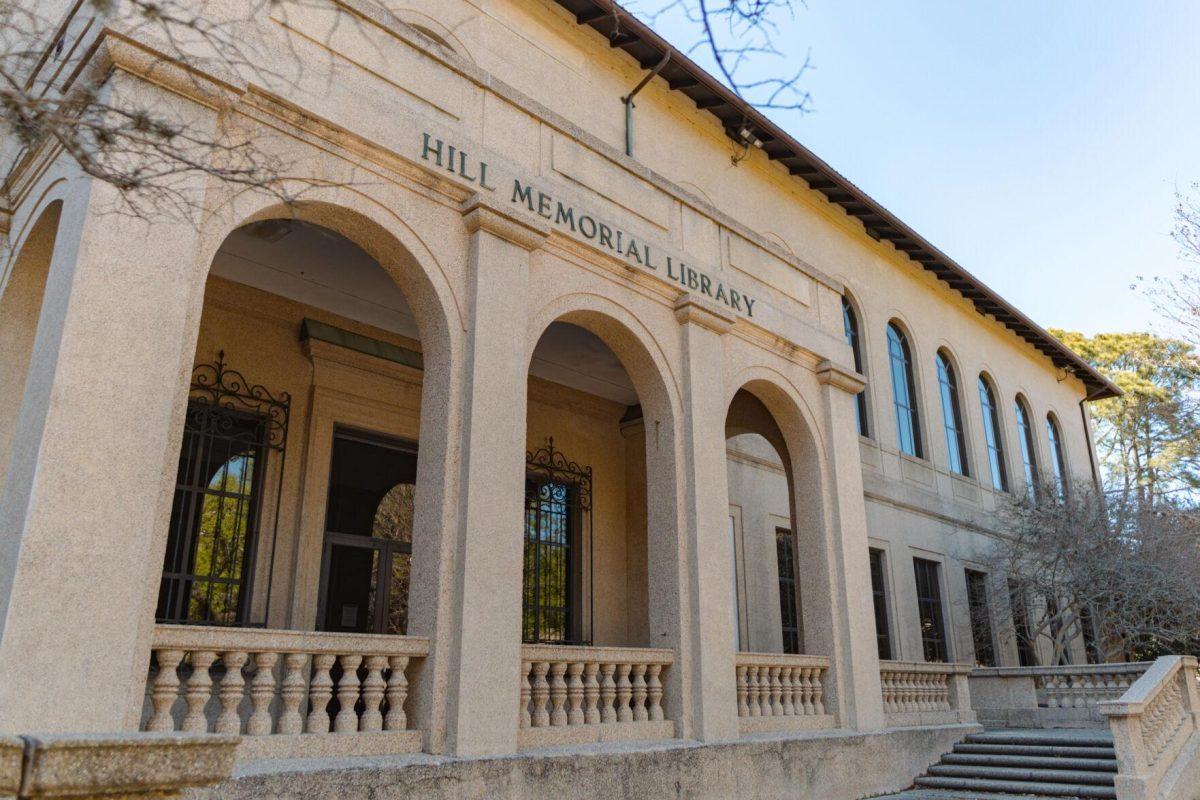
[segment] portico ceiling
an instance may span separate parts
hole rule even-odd
[[[1088,387],[1090,400],[1121,395],[1120,389],[1035,322],[827,164],[772,121],[612,0],[555,0],[581,24],[589,26],[609,41],[610,46],[625,51],[646,71],[659,66],[668,52],[671,57],[658,75],[673,90],[684,93],[699,108],[716,117],[732,140],[743,143],[742,130],[759,141],[767,157],[785,166],[789,172],[862,223],[867,234],[878,241],[887,242],[972,302],[981,314],[992,317],[1051,359],[1056,366],[1077,377]]]

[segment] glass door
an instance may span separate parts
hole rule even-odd
[[[331,465],[322,574],[322,600],[318,620],[320,629],[329,631],[404,634],[408,628],[408,592],[411,572],[412,530],[417,455],[415,446],[368,434],[339,430],[335,432]]]

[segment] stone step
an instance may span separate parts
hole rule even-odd
[[[1115,758],[1115,751],[1112,746],[1101,747],[1083,746],[1061,746],[1047,745],[1041,746],[1014,744],[962,743],[955,745],[953,752],[958,753],[1032,756],[1051,757],[1087,758],[1111,759]]]
[[[955,790],[965,793],[967,797],[977,797],[982,793],[1012,794],[1024,796],[1085,798],[1089,800],[1098,799],[1116,799],[1116,790],[1111,786],[1058,783],[1043,783],[989,779],[978,779],[944,776],[922,776],[916,780],[916,787]]]
[[[957,765],[975,765],[989,767],[1039,768],[1069,770],[1086,770],[1115,773],[1119,769],[1115,758],[1082,758],[1055,756],[1044,756],[1013,754],[984,754],[952,752],[944,756],[941,763]]]
[[[965,741],[974,744],[1011,744],[1037,746],[1083,747],[1112,747],[1113,743],[1111,734],[1098,731],[1080,731],[1076,730],[1062,731],[1049,730],[1045,731],[1027,731],[1005,730],[1003,731],[987,731],[982,733],[968,735]]]
[[[1109,772],[1057,769],[1022,768],[990,766],[943,764],[938,763],[929,768],[928,775],[938,776],[1041,783],[1053,783],[1099,785],[1113,786],[1113,773]]]

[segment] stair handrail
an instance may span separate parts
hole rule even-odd
[[[1098,709],[1108,717],[1118,763],[1118,773],[1115,783],[1119,800],[1152,800],[1166,795],[1170,788],[1163,785],[1181,758],[1200,758],[1200,690],[1196,657],[1172,655],[1158,658],[1136,682],[1119,699],[1098,703]]]

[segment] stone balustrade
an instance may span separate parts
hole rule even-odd
[[[519,746],[526,747],[599,741],[666,739],[676,736],[674,723],[665,717],[663,673],[674,663],[674,651],[661,649],[536,645],[523,645],[521,670],[519,676]]]
[[[738,652],[735,657],[735,667],[739,729],[742,733],[763,730],[810,729],[835,727],[835,717],[827,711],[824,703],[825,677],[831,661],[823,656],[755,653]]]
[[[975,718],[971,708],[969,688],[967,681],[972,668],[968,664],[880,661],[881,689],[885,715],[889,726],[895,727],[917,725],[944,724],[954,722],[974,722]]]
[[[1033,668],[1029,672],[1034,676],[1039,706],[1047,708],[1085,708],[1093,706],[1102,701],[1119,699],[1150,666],[1149,662]]]
[[[158,625],[153,640],[154,665],[148,682],[143,725],[144,731],[242,734],[238,758],[251,758],[341,754],[372,755],[419,751],[423,744],[421,732],[409,729],[405,705],[409,693],[408,674],[412,661],[428,655],[429,640],[417,637],[174,625]]]
[[[1117,796],[1125,800],[1141,800],[1193,797],[1196,783],[1200,778],[1200,689],[1198,685],[1197,658],[1182,656],[1164,656],[1152,663],[1118,700],[1099,701],[1098,707],[1108,719],[1113,735],[1119,770],[1115,780]]]

